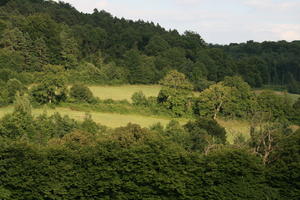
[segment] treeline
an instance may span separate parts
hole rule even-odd
[[[0,106],[4,106],[14,103],[16,96],[29,96],[29,99],[33,106],[40,107],[44,105],[48,105],[52,107],[59,106],[70,107],[78,110],[87,111],[111,112],[125,114],[158,115],[176,118],[188,118],[203,117],[216,119],[221,117],[225,119],[240,119],[249,121],[253,126],[257,126],[256,121],[279,121],[287,125],[295,124],[300,126],[300,98],[294,101],[287,93],[277,94],[273,91],[269,90],[256,91],[252,89],[248,83],[238,76],[231,77],[227,76],[221,81],[212,85],[200,92],[195,94],[193,85],[184,74],[172,69],[159,82],[161,89],[158,95],[147,97],[140,91],[133,94],[130,102],[126,100],[116,101],[111,99],[101,100],[97,97],[95,97],[89,88],[83,84],[77,83],[68,87],[66,79],[58,73],[48,73],[39,83],[35,84],[28,88],[16,79],[9,79],[6,84],[0,85]]]
[[[40,82],[39,77],[54,71],[61,73],[70,82],[80,81],[85,83],[114,84],[128,83],[135,84],[148,84],[157,83],[169,71],[175,69],[185,74],[194,85],[196,90],[203,90],[213,83],[221,81],[227,76],[240,75],[253,87],[261,87],[265,85],[275,85],[295,93],[299,93],[300,69],[299,53],[300,43],[296,41],[292,42],[270,42],[256,43],[251,41],[244,44],[232,44],[227,46],[209,45],[203,40],[199,34],[190,31],[180,34],[175,30],[166,30],[157,24],[141,21],[119,19],[104,11],[95,10],[92,14],[81,13],[67,3],[39,0],[11,0],[2,2],[0,9],[0,80],[5,82],[13,77],[24,83]]]
[[[226,130],[212,119],[200,118],[181,126],[177,121],[171,121],[165,128],[159,124],[154,125],[149,128],[142,128],[138,125],[129,124],[125,127],[110,129],[95,123],[87,113],[82,123],[57,114],[49,116],[45,113],[38,116],[32,116],[30,101],[24,96],[16,96],[15,111],[3,117],[0,122],[0,198],[4,200],[33,199],[159,199],[181,199],[185,200],[204,199],[261,199],[296,200],[299,196],[299,151],[300,137],[299,129],[296,133],[276,122],[265,122],[254,132],[249,140],[239,136],[232,145],[226,142]]]

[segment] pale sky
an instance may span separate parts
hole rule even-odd
[[[105,10],[109,12],[114,16],[136,20],[141,19],[145,21],[152,21],[159,24],[166,29],[176,29],[182,34],[186,29],[199,33],[206,42],[211,43],[225,44],[237,42],[245,42],[249,40],[260,41],[270,41],[285,40],[289,41],[296,40],[300,40],[300,0],[64,0],[72,5],[80,11],[90,13],[96,8],[99,10]]]

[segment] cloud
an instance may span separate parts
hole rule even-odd
[[[182,5],[193,5],[205,2],[206,1],[208,0],[175,0],[175,3]]]
[[[300,4],[300,2],[299,1],[291,0],[243,0],[243,1],[245,5],[253,7],[257,9],[262,9],[266,11],[267,12],[271,10],[282,11],[294,10],[295,9],[299,10]]]
[[[280,24],[278,25],[274,25],[272,28],[272,32],[277,35],[278,38],[282,40],[292,41],[293,40],[300,40],[300,25],[290,24]]]

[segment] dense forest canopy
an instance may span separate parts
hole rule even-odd
[[[261,87],[265,85],[276,85],[295,93],[299,93],[300,69],[300,41],[288,42],[284,41],[259,43],[251,41],[242,44],[218,45],[211,45],[206,43],[199,34],[187,30],[183,35],[174,30],[166,30],[159,25],[151,22],[137,21],[116,18],[106,11],[98,11],[96,8],[92,14],[80,13],[68,3],[39,0],[7,0],[1,1],[0,16],[0,67],[1,73],[0,80],[5,81],[10,78],[15,78],[27,83],[39,81],[34,74],[46,74],[57,70],[67,78],[70,83],[75,81],[108,84],[122,83],[141,84],[157,83],[169,70],[174,69],[185,74],[194,85],[196,90],[203,90],[214,82],[222,81],[225,76],[241,75],[252,87]]]

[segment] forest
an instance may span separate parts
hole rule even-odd
[[[79,12],[69,3],[41,0],[1,0],[0,5],[0,199],[7,200],[35,199],[40,200],[106,199],[185,200],[299,200],[300,193],[300,41],[293,41],[232,43],[228,45],[208,44],[197,32],[187,31],[182,34],[175,30],[167,30],[154,22],[134,21],[116,17],[105,11],[96,9],[90,14]],[[124,125],[118,122],[113,126],[97,115],[101,113],[111,117],[108,121],[118,116],[133,119]],[[125,98],[117,99],[111,91],[105,99],[105,87],[122,89],[115,92]],[[246,125],[242,131],[240,127],[226,126],[232,122]],[[148,88],[129,92],[131,86]]]

